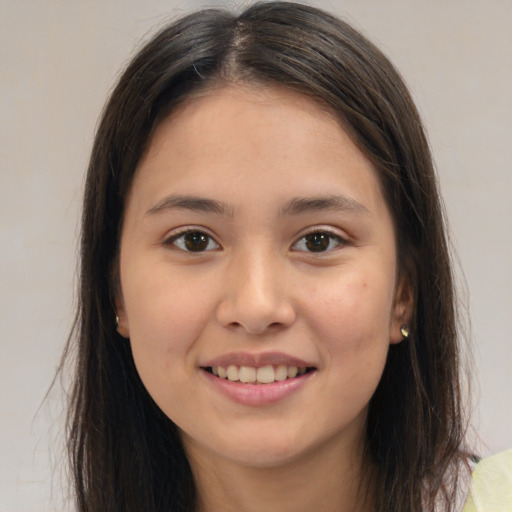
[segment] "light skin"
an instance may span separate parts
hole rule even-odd
[[[400,327],[410,319],[411,295],[406,279],[398,273],[394,225],[374,169],[333,116],[310,99],[283,88],[234,85],[215,88],[182,104],[157,130],[138,167],[126,205],[120,249],[120,290],[116,301],[120,333],[130,340],[137,369],[152,398],[179,427],[199,491],[199,511],[366,511],[370,505],[358,492],[363,458],[363,440],[368,403],[380,379],[390,344],[402,342]],[[309,373],[286,382],[300,383],[289,393],[280,394],[281,384],[229,384],[235,395],[226,394],[207,363],[247,357],[257,369],[260,359],[275,365],[285,360],[305,362]],[[265,390],[250,403],[239,393],[242,385]],[[273,386],[278,390],[277,399],[268,400],[265,392]]]

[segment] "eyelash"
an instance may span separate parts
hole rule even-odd
[[[214,240],[214,238],[203,230],[199,229],[194,229],[192,228],[175,234],[165,240],[163,244],[165,246],[173,246],[180,250],[184,252],[193,253],[199,253],[208,252],[213,250],[217,250],[221,248],[219,244]],[[186,245],[187,242],[185,237],[188,235],[198,235],[204,238],[203,242],[206,243],[205,247],[198,250],[190,250]],[[213,248],[207,248],[212,244],[216,246]],[[181,245],[177,242],[181,242]]]
[[[316,229],[303,235],[293,244],[292,249],[301,252],[307,252],[313,254],[329,252],[347,244],[347,241],[338,235],[326,229]],[[320,238],[316,241],[320,243],[316,246],[321,250],[316,250],[296,249],[301,243],[304,245],[308,244],[307,238],[317,236]],[[334,240],[336,246],[332,247],[331,245]],[[327,241],[327,246],[321,245]]]
[[[194,229],[192,228],[175,234],[168,238],[163,243],[164,246],[173,246],[184,252],[191,253],[202,253],[220,249],[221,247],[212,236],[200,229]],[[313,254],[320,253],[327,253],[339,247],[347,244],[347,241],[341,237],[325,229],[319,229],[309,232],[301,236],[292,246],[292,250],[298,252],[304,252]],[[191,250],[190,246],[187,247],[186,235],[197,235],[199,239],[198,241],[204,245],[195,250]],[[308,241],[315,243],[319,250],[315,250],[307,247]],[[308,240],[308,237],[313,237],[318,236],[317,240]],[[305,245],[305,249],[297,248],[301,245]],[[335,245],[331,246],[334,241]],[[210,247],[213,243],[214,247]]]

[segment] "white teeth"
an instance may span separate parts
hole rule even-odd
[[[252,367],[242,366],[239,370],[238,375],[239,373],[239,380],[242,382],[247,383],[251,383],[256,381],[256,369]]]
[[[298,372],[298,368],[294,366],[290,366],[289,368],[288,366],[287,374],[288,378],[292,378],[296,377]]]
[[[275,380],[278,381],[282,381],[286,379],[288,375],[288,371],[287,366],[283,365],[280,365],[276,367],[275,374]]]
[[[260,383],[270,383],[274,382],[275,378],[275,374],[274,369],[272,365],[266,365],[268,366],[264,366],[257,369],[256,380]]]
[[[229,380],[233,382],[254,383],[267,384],[286,380],[287,378],[291,379],[305,374],[307,369],[305,367],[299,368],[297,366],[275,365],[277,366],[269,365],[257,368],[248,366],[243,366],[229,365],[227,368],[220,366],[211,367],[212,373],[220,378]]]
[[[239,379],[238,371],[238,367],[234,365],[230,365],[227,369],[227,376],[228,380],[233,381],[238,381]]]

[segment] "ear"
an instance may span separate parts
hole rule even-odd
[[[117,325],[117,331],[121,336],[125,338],[129,338],[129,325],[127,316],[126,311],[122,297],[120,292],[117,292],[115,299],[115,303],[116,311],[115,311],[117,318],[116,317]]]
[[[392,313],[390,335],[390,344],[397,344],[404,340],[404,336],[401,332],[401,327],[405,325],[409,326],[411,321],[414,304],[414,293],[409,278],[405,274],[400,277],[396,287],[394,306]]]

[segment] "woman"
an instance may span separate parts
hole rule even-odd
[[[414,511],[455,508],[466,472],[453,283],[438,192],[431,157],[418,113],[400,76],[381,52],[344,22],[311,7],[279,2],[253,5],[237,17],[219,10],[200,11],[166,27],[140,50],[121,77],[104,110],[91,157],[86,187],[82,231],[80,303],[75,331],[78,342],[77,376],[71,402],[69,441],[79,510],[280,510]]]

